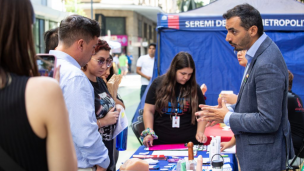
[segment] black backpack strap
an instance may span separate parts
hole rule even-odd
[[[26,171],[18,165],[2,148],[0,145],[0,168],[1,168],[6,171]]]

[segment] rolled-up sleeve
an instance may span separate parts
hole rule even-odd
[[[86,77],[80,76],[75,76],[66,81],[66,85],[62,85],[65,100],[67,108],[68,108],[70,125],[71,130],[77,156],[78,164],[78,168],[84,168],[91,167],[95,165],[98,165],[104,168],[107,168],[110,162],[108,155],[108,151],[103,142],[102,137],[98,131],[97,120],[96,120],[94,104],[94,95],[93,88],[89,81]]]

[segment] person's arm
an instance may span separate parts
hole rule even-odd
[[[207,140],[207,138],[204,133],[205,131],[205,130],[207,123],[206,121],[201,121],[203,122],[197,122],[197,130],[196,137],[197,141],[201,143],[205,143]],[[199,86],[198,84],[197,86],[197,90],[198,104],[205,104],[205,100],[204,97],[203,92]],[[199,110],[199,107],[198,108]]]
[[[232,136],[231,140],[228,142],[221,142],[220,147],[221,145],[221,152],[228,148],[229,148],[233,147],[236,143],[236,141],[235,136]]]
[[[71,134],[68,116],[68,112],[65,105],[63,97],[62,92],[58,84],[55,80],[45,77],[37,77],[29,79],[25,93],[26,109],[29,121],[32,128],[36,135],[42,138],[46,138],[46,144],[48,168],[51,171],[73,171],[77,170],[77,160],[74,146]]]
[[[207,140],[207,138],[204,133],[205,131],[205,130],[207,123],[206,121],[201,121],[203,122],[198,122],[197,129],[196,137],[197,141],[201,143],[205,143]]]
[[[152,78],[146,75],[141,72],[141,67],[137,67],[136,69],[136,73],[140,75],[148,80],[149,80],[151,79]]]
[[[112,108],[106,115],[104,118],[101,118],[97,120],[97,121],[99,128],[115,124],[117,121],[119,116],[119,112],[118,111],[114,111],[115,109],[116,108]]]
[[[144,108],[143,117],[145,128],[145,129],[149,128],[153,130],[154,117],[155,109],[155,105],[145,103]],[[150,135],[148,135],[144,138],[143,143],[146,146],[152,146],[153,144],[153,137]]]
[[[71,130],[73,138],[74,143],[80,154],[86,161],[87,165],[83,166],[78,165],[78,167],[91,167],[95,165],[98,165],[104,168],[107,168],[110,162],[108,155],[108,150],[105,146],[102,140],[102,137],[98,131],[97,119],[96,119],[94,103],[94,94],[93,87],[85,76],[76,76],[66,81],[67,85],[63,85],[64,89],[64,94],[65,100],[69,114],[69,118],[71,125]]]

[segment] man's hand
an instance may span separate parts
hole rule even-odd
[[[196,137],[197,141],[201,143],[205,143],[207,141],[207,137],[205,136],[203,132],[197,132]]]
[[[202,111],[199,111],[194,114],[198,117],[200,117],[196,120],[199,122],[200,121],[205,121],[210,122],[205,126],[213,126],[219,123],[223,123],[225,115],[229,112],[223,99],[222,101],[222,108],[209,107],[204,105],[203,107],[202,105]]]
[[[151,77],[147,76],[146,79],[150,81]]]
[[[96,171],[106,171],[107,169],[101,167],[97,165],[96,164],[97,169],[96,167]]]

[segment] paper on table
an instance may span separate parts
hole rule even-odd
[[[153,151],[152,155],[158,155],[173,156],[188,156],[188,151]],[[197,151],[192,151],[194,152],[194,156],[198,155],[197,154]]]
[[[119,117],[117,121],[116,127],[113,134],[113,139],[128,126],[128,120],[126,116],[125,111],[123,107],[121,105],[117,104],[116,107],[116,108],[120,109],[120,112]]]
[[[159,150],[184,150],[188,149],[187,145],[186,147],[185,144],[181,143],[182,144],[166,144],[156,145],[149,147],[148,146],[148,150],[152,151]]]

